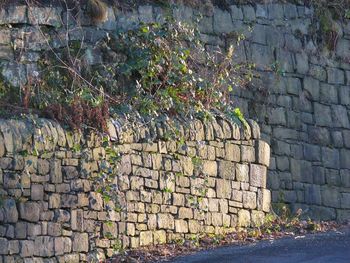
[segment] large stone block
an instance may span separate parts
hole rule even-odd
[[[350,150],[345,149],[341,149],[340,152],[340,168],[349,169],[350,169]]]
[[[219,161],[219,177],[223,178],[224,179],[234,180],[235,178],[235,164],[229,161]]]
[[[311,77],[305,77],[303,80],[303,89],[308,92],[308,93],[313,101],[318,101],[320,96],[320,84],[318,80]]]
[[[333,121],[330,107],[322,104],[316,103],[314,103],[314,115],[316,124],[321,126],[332,127],[333,125]],[[339,117],[336,119],[339,120]],[[339,109],[337,108],[336,108],[337,110]]]
[[[233,23],[232,20],[231,15],[229,12],[222,10],[218,8],[215,8],[214,11],[214,32],[220,34],[225,33],[229,33],[233,31],[234,29]]]
[[[32,202],[25,202],[19,204],[19,210],[20,218],[26,220],[30,222],[38,222],[40,218],[41,208],[42,207],[38,204],[40,203]]]
[[[328,148],[326,147],[322,147],[322,161],[324,166],[328,168],[330,168],[339,169],[340,165],[339,152],[337,149]]]
[[[241,153],[240,148],[239,146],[231,143],[225,143],[225,159],[229,161],[232,161],[239,162],[240,160]]]
[[[321,188],[322,200],[322,204],[326,206],[336,208],[340,208],[340,197],[341,199],[340,193],[337,188],[333,187],[330,187],[326,185]]]
[[[345,80],[344,71],[339,69],[333,68],[327,68],[327,73],[328,83],[333,84],[344,84]]]
[[[154,231],[153,234],[154,244],[165,244],[167,239],[166,238],[166,232],[164,230],[160,230],[158,231]]]
[[[174,224],[174,217],[172,215],[168,214],[158,214],[157,217],[157,224],[159,229],[174,229],[175,225]]]
[[[5,199],[3,203],[4,221],[4,223],[16,223],[18,220],[19,214],[18,216],[18,211],[17,209],[15,200],[11,199]]]
[[[348,115],[348,111],[346,107],[341,105],[333,105],[331,106],[332,112],[333,125],[332,127],[346,128],[350,128],[350,124]]]
[[[217,179],[216,182],[216,193],[218,198],[222,198],[229,199],[231,196],[231,192],[232,190],[231,185],[231,181],[229,180],[221,179]]]
[[[180,219],[179,220],[175,220],[175,232],[178,233],[188,233],[189,229],[188,230],[188,225],[187,221]]]
[[[152,245],[153,243],[153,235],[151,231],[144,231],[140,232],[140,246],[145,246]]]
[[[256,209],[257,205],[257,197],[255,192],[253,192],[243,191],[243,207],[249,209]]]
[[[237,163],[236,166],[236,180],[240,182],[249,182],[249,166],[247,164],[243,164]]]
[[[87,233],[73,233],[73,237],[72,235],[73,241],[72,248],[73,252],[88,252],[89,250],[89,237]]]
[[[54,238],[47,236],[38,236],[40,237],[36,237],[34,241],[34,256],[46,257],[50,257],[54,255]]]
[[[250,214],[248,210],[246,210],[242,209],[238,211],[238,220],[237,225],[240,227],[249,227],[251,222],[251,219]]]
[[[56,237],[54,241],[54,245],[55,253],[56,256],[63,255],[71,252],[72,250],[72,242],[70,238],[68,237]]]
[[[250,164],[250,182],[251,186],[266,188],[267,176],[267,169],[265,166],[254,164]]]
[[[206,175],[216,177],[218,173],[218,166],[216,161],[203,161],[202,166],[202,172]]]
[[[30,240],[22,240],[24,241],[20,241],[20,256],[23,258],[30,257],[34,255],[34,241]]]
[[[256,143],[256,159],[258,163],[266,166],[269,167],[270,163],[270,148],[269,144],[263,141],[259,140]]]
[[[7,255],[8,253],[8,240],[5,238],[0,237],[0,255]]]

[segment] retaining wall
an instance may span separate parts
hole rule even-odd
[[[258,226],[263,222],[265,214],[270,211],[271,192],[266,189],[267,169],[270,159],[270,149],[268,144],[260,139],[259,126],[250,120],[250,127],[244,129],[236,124],[221,120],[206,123],[196,120],[188,125],[162,123],[129,127],[117,121],[109,124],[110,137],[106,137],[94,133],[86,134],[68,132],[55,122],[42,119],[34,121],[0,120],[0,262],[94,262],[111,256],[122,247],[136,247],[192,238],[204,233],[221,234],[239,227]],[[174,129],[178,130],[178,139],[164,140]]]

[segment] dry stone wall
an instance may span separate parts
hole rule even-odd
[[[66,131],[57,123],[43,119],[34,121],[0,120],[0,262],[94,262],[112,256],[119,247],[136,247],[163,243],[190,238],[203,233],[224,233],[237,227],[258,226],[263,222],[265,214],[270,211],[271,192],[266,189],[267,169],[270,159],[270,149],[268,144],[260,139],[259,126],[252,120],[246,130],[236,124],[221,120],[204,123],[198,120],[191,122],[189,126],[161,124],[129,128],[117,121],[109,124],[110,135],[107,141],[105,136],[92,133],[83,135]],[[106,179],[106,171],[111,182],[103,186],[114,187],[118,200],[112,201],[106,198],[107,188],[101,191],[101,182]],[[182,139],[167,141],[165,135],[173,131],[175,126]],[[110,161],[118,152],[119,158]]]
[[[232,36],[242,33],[247,37],[236,49],[236,61],[256,62],[258,77],[254,79],[252,87],[245,89],[237,89],[233,100],[243,111],[245,115],[257,121],[261,127],[263,139],[271,145],[272,157],[269,172],[268,186],[272,191],[272,201],[288,203],[295,210],[302,207],[307,216],[318,219],[333,219],[344,220],[350,218],[350,126],[349,117],[350,95],[350,24],[349,20],[331,22],[337,37],[330,43],[319,44],[320,35],[315,35],[320,26],[313,8],[290,4],[271,3],[263,5],[233,5],[227,10],[217,8],[201,10],[183,6],[173,9],[174,17],[182,21],[193,22],[201,11],[203,15],[200,25],[202,36],[210,48],[226,48],[236,40]],[[122,11],[110,8],[107,21],[97,26],[93,25],[87,16],[82,12],[78,22],[66,23],[67,14],[62,8],[16,7],[0,11],[0,58],[3,78],[15,85],[23,84],[38,73],[37,63],[43,50],[51,49],[43,38],[43,32],[50,40],[51,48],[64,48],[64,40],[67,35],[73,40],[84,40],[85,60],[92,65],[107,62],[113,55],[104,54],[95,48],[95,43],[111,34],[117,29],[126,29],[141,21],[145,22],[162,21],[168,12],[158,6],[144,5],[130,11]],[[325,50],[326,45],[334,47],[334,51]],[[38,25],[46,30],[38,30]]]

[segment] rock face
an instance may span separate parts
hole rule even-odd
[[[6,151],[0,159],[1,167],[1,177],[3,205],[0,209],[0,260],[7,263],[9,258],[41,261],[80,262],[97,253],[106,257],[111,256],[116,240],[126,247],[134,247],[165,243],[180,238],[187,238],[194,234],[226,231],[236,226],[244,227],[259,224],[270,210],[271,194],[266,188],[268,159],[270,155],[269,146],[259,139],[259,126],[252,120],[241,140],[237,140],[237,126],[218,120],[214,126],[214,134],[220,134],[220,139],[214,135],[211,140],[206,140],[205,122],[198,126],[202,129],[192,130],[193,125],[183,126],[184,134],[185,147],[178,147],[178,141],[165,141],[160,134],[157,140],[150,143],[143,143],[151,133],[167,134],[167,130],[153,130],[151,126],[148,133],[139,134],[138,130],[133,131],[127,142],[123,141],[123,131],[117,131],[114,126],[110,126],[116,136],[107,147],[114,147],[121,157],[118,161],[108,162],[108,151],[101,144],[102,140],[91,134],[81,136],[73,135],[69,132],[61,132],[60,140],[51,139],[58,132],[54,129],[63,129],[55,123],[44,120],[38,120],[37,129],[47,130],[47,126],[52,128],[43,139],[45,147],[40,148],[32,155],[33,143],[22,144],[4,140],[4,135],[0,132],[0,145],[6,144],[11,152]],[[0,130],[6,130],[6,136],[21,142],[31,137],[32,125],[21,121],[4,121],[0,122]],[[111,171],[108,176],[113,183],[99,187],[102,175]],[[108,195],[106,186],[116,188],[114,195],[118,200]],[[338,196],[342,206],[347,207],[348,196]],[[27,128],[27,133],[15,134],[17,127]],[[81,151],[73,150],[76,143],[81,145]],[[246,151],[244,161],[240,159],[242,151]],[[225,124],[225,136],[215,129],[223,130]],[[194,133],[198,141],[190,140]],[[77,139],[72,143],[68,143],[72,137]],[[334,192],[329,192],[327,196],[333,196]],[[246,137],[254,133],[254,137]],[[25,150],[26,156],[21,156]],[[168,125],[161,125],[167,129]],[[46,148],[52,149],[49,153]]]

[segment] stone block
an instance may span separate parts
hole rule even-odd
[[[240,147],[237,145],[230,143],[225,143],[225,159],[229,161],[233,161],[238,162],[240,161],[240,156],[241,152],[240,151]]]
[[[145,246],[152,245],[153,243],[153,236],[151,231],[144,231],[140,232],[140,246]]]
[[[342,193],[341,196],[341,208],[344,209],[350,209],[350,193]]]
[[[222,226],[223,224],[223,214],[221,213],[217,213],[215,212],[211,214],[211,219],[212,225],[216,227],[218,226]]]
[[[104,224],[103,222],[102,229],[104,237],[112,239],[115,238],[117,238],[118,234],[118,228],[117,223],[113,222],[105,222]]]
[[[243,207],[249,209],[256,209],[257,205],[257,198],[256,193],[253,192],[243,191]]]
[[[189,229],[188,230],[188,225],[187,221],[180,219],[179,220],[175,220],[175,232],[178,233],[188,233]]]
[[[264,223],[265,219],[265,215],[264,212],[260,211],[253,210],[252,212],[251,210],[251,226],[256,227],[261,227]]]
[[[250,182],[251,186],[266,188],[267,176],[267,168],[264,166],[255,164],[251,164],[250,167]]]
[[[336,149],[324,147],[322,147],[322,161],[324,166],[328,168],[330,168],[339,169],[340,165],[339,155],[339,151]]]
[[[330,207],[336,208],[340,208],[340,199],[341,197],[339,192],[337,188],[333,187],[330,187],[326,185],[321,188],[322,202],[323,205]]]
[[[15,235],[17,239],[25,239],[27,236],[27,223],[25,222],[17,222],[15,226]]]
[[[249,182],[249,166],[247,164],[243,164],[237,163],[236,166],[236,180],[240,182]]]
[[[348,112],[345,106],[339,105],[332,105],[331,107],[332,111],[332,115],[333,125],[330,127],[348,128],[350,128],[350,124],[348,116]]]
[[[227,33],[229,33],[233,31],[234,30],[234,26],[232,21],[231,14],[228,12],[224,10],[222,10],[218,8],[214,8],[214,32],[218,34]]]
[[[305,202],[308,204],[321,205],[322,200],[321,199],[321,187],[318,185],[305,185]]]
[[[19,204],[19,210],[20,218],[26,220],[30,222],[38,222],[40,218],[41,208],[41,207],[38,203],[34,202],[25,202]]]
[[[264,69],[268,68],[273,64],[274,60],[274,58],[272,50],[270,47],[259,44],[252,43],[250,47],[251,54],[250,55],[252,60],[256,63],[256,67],[259,69]]]
[[[216,193],[218,198],[222,198],[229,199],[231,196],[232,189],[231,185],[231,181],[223,179],[217,179],[216,182]]]
[[[153,239],[154,244],[165,244],[167,239],[166,238],[166,232],[164,230],[160,230],[158,231],[154,231],[153,234]]]
[[[103,200],[101,194],[93,192],[91,192],[89,196],[89,203],[90,207],[92,210],[101,211],[103,208]]]
[[[157,214],[157,224],[159,229],[174,229],[175,225],[174,224],[174,217],[172,215],[168,214]]]
[[[317,145],[313,145],[305,143],[303,146],[304,146],[303,150],[304,152],[305,160],[312,161],[321,161],[321,147]]]
[[[202,225],[196,220],[189,220],[188,224],[189,226],[189,232],[192,233],[200,233],[202,229]]]
[[[0,255],[7,255],[8,253],[8,243],[9,243],[7,239],[5,238],[0,237]]]
[[[39,236],[34,238],[34,256],[46,257],[50,257],[54,256],[54,238],[47,236]]]
[[[281,171],[289,171],[290,169],[289,158],[284,156],[280,156],[276,157],[276,159],[277,169]]]
[[[181,207],[179,209],[179,213],[178,217],[181,219],[192,219],[193,217],[193,210],[191,208]]]
[[[248,210],[246,210],[242,209],[238,211],[238,220],[237,225],[240,227],[249,227],[251,222],[251,219],[250,214]]]
[[[350,150],[345,149],[341,149],[340,152],[340,168],[349,169],[350,169]]]
[[[15,200],[11,199],[6,199],[3,201],[3,205],[4,219],[4,223],[16,223],[18,220],[19,215],[17,209]]]
[[[337,88],[336,86],[323,83],[322,83],[320,87],[320,101],[323,103],[329,104],[329,103],[333,104],[337,104],[338,102],[338,95]]]
[[[72,236],[73,240],[72,245],[72,251],[75,252],[88,252],[89,250],[89,237],[87,233],[79,233],[75,232]]]
[[[63,181],[62,174],[61,161],[59,160],[51,160],[50,163],[50,173],[51,183],[55,184],[58,183],[62,183]]]
[[[270,148],[269,144],[261,140],[257,140],[259,141],[256,141],[256,148],[255,152],[256,154],[256,159],[258,163],[266,166],[269,167],[270,163]]]
[[[271,208],[271,194],[270,190],[264,189],[259,189],[258,191],[257,202],[257,206],[258,210],[263,211],[269,213]]]
[[[341,170],[340,171],[341,185],[344,187],[350,187],[350,170],[344,169],[343,169]]]
[[[336,68],[327,68],[327,79],[329,84],[345,84],[345,80],[344,71]]]
[[[34,241],[30,240],[22,240],[24,241],[20,241],[20,256],[23,258],[32,257],[34,254]]]
[[[61,195],[61,200],[60,207],[65,208],[76,208],[78,204],[78,199],[77,195],[68,194],[65,194]]]
[[[268,120],[268,124],[273,125],[286,125],[287,122],[286,119],[285,109],[281,107],[277,108],[269,108],[268,117],[267,115]]]
[[[235,164],[229,161],[219,161],[219,177],[226,179],[233,180],[235,179]]]
[[[319,145],[329,145],[330,143],[330,134],[328,129],[326,128],[319,127],[315,126],[308,126],[309,142],[312,143]]]
[[[44,196],[44,189],[43,185],[36,184],[32,184],[31,189],[31,199],[34,201],[39,201],[43,200]]]
[[[303,80],[303,89],[308,92],[308,93],[313,101],[319,101],[320,93],[320,84],[318,80],[311,77],[305,77]]]
[[[243,20],[243,14],[242,9],[235,5],[231,5],[230,8],[231,15],[233,20]]]
[[[241,145],[241,160],[242,162],[246,162],[250,163],[255,161],[255,148],[253,146],[245,145]]]

